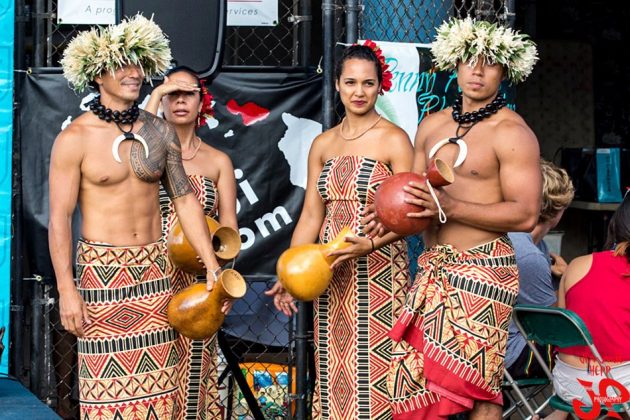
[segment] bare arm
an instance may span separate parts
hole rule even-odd
[[[307,183],[304,202],[301,214],[293,234],[291,242],[292,247],[298,245],[316,242],[325,216],[325,206],[321,199],[317,190],[317,183],[319,175],[323,167],[322,158],[321,142],[316,139],[313,144],[309,153],[308,162],[308,166]]]
[[[420,174],[424,172],[426,167],[424,153],[424,144],[425,138],[424,134],[427,120],[423,120],[418,127],[414,141],[414,147],[404,148],[400,151],[404,154],[400,156],[391,155],[392,168],[394,173],[410,171]],[[364,227],[364,232],[368,235],[375,239],[376,245],[376,238],[379,238],[379,245],[383,236],[388,235],[387,230],[376,216],[374,205],[369,205],[363,215],[365,216],[362,220]],[[410,139],[405,134],[408,144]],[[403,155],[406,159],[402,160]]]
[[[217,187],[219,198],[219,206],[218,210],[219,216],[219,221],[221,225],[230,227],[238,231],[238,225],[236,211],[236,180],[234,175],[234,171],[232,163],[229,157],[222,152],[217,160],[219,167],[219,177],[217,183]]]
[[[414,143],[414,159],[412,167],[412,172],[419,174],[425,173],[427,168],[426,149],[427,134],[431,129],[432,131],[435,118],[431,116],[427,117],[419,124]],[[422,233],[424,243],[426,248],[429,248],[437,243],[437,220],[434,220]]]
[[[558,294],[557,307],[562,308],[566,308],[566,295],[565,284],[566,272],[561,279],[559,285]]]
[[[208,229],[202,207],[194,195],[191,193],[173,199],[174,206],[183,231],[186,236],[206,267],[210,271],[215,271],[220,267],[214,254],[210,238],[210,233]]]
[[[305,195],[305,199],[300,217],[293,234],[290,246],[294,246],[316,242],[325,216],[325,206],[322,202],[316,187],[319,175],[323,166],[322,159],[321,135],[313,143],[309,152],[308,163],[307,185]],[[286,292],[278,280],[273,287],[264,293],[268,296],[273,296],[274,302],[276,309],[283,312],[287,317],[297,312],[297,307],[292,296]]]
[[[412,168],[412,172],[419,174],[425,173],[427,167],[425,153],[426,132],[430,129],[431,118],[425,119],[419,124],[414,141],[414,148]]]
[[[76,287],[73,274],[71,220],[78,199],[81,177],[80,167],[83,155],[82,149],[77,147],[76,136],[73,131],[77,130],[71,127],[59,135],[52,148],[49,178],[50,199],[49,240],[49,249],[55,273],[60,299],[60,311],[61,321],[64,328],[73,334],[79,336],[83,335],[82,321],[89,322],[86,307]]]
[[[218,196],[218,212],[220,225],[228,227],[238,231],[236,211],[236,182],[232,163],[228,155],[217,150],[212,150],[211,158],[208,162],[207,168],[211,170],[214,165],[218,168],[219,172],[218,178],[216,184]],[[222,311],[226,315],[230,310],[234,301],[231,299],[226,299],[223,304]],[[209,173],[204,176],[210,178]]]
[[[592,264],[592,254],[578,257],[569,264],[560,282],[558,293],[558,307],[562,308],[566,308],[566,293],[588,273]]]

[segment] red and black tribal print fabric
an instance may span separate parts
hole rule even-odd
[[[460,253],[449,245],[435,246],[421,255],[418,261],[419,272],[398,320],[390,335],[399,342],[394,351],[388,385],[392,397],[395,419],[441,419],[453,414],[471,409],[475,400],[502,404],[501,387],[504,370],[504,359],[509,323],[518,292],[518,275],[513,248],[506,235],[491,242]]]
[[[404,241],[397,241],[370,254],[345,263],[336,268],[330,286],[322,296],[315,301],[315,336],[317,377],[313,408],[313,419],[355,419],[360,420],[391,419],[392,415],[386,385],[386,381],[391,354],[394,343],[387,335],[393,324],[396,315],[402,307],[408,282],[406,245]],[[361,213],[367,205],[373,202],[375,189],[392,174],[388,166],[381,162],[369,158],[354,156],[339,156],[326,162],[318,181],[318,189],[326,207],[326,217],[320,233],[320,242],[326,243],[333,239],[345,226],[349,226],[355,234],[362,236]]]
[[[177,341],[178,352],[180,359],[178,366],[179,388],[174,418],[179,420],[184,419],[198,420],[211,419],[220,419],[222,415],[218,392],[217,351],[217,340],[215,335],[205,340],[192,340],[179,334]],[[188,177],[196,197],[201,204],[207,216],[215,217],[218,205],[218,192],[212,180],[200,175],[189,175]],[[174,206],[165,190],[160,188],[160,208],[162,216],[162,223],[163,235],[165,240],[177,220]],[[197,281],[195,275],[174,268],[169,272],[172,290],[174,294]]]
[[[168,324],[166,309],[172,295],[167,274],[168,266],[164,244],[160,242],[143,246],[121,247],[94,244],[80,241],[77,250],[77,267],[80,284],[79,291],[85,302],[91,322],[83,324],[85,336],[78,338],[78,364],[81,419],[168,419],[172,417],[178,386],[177,366],[179,359],[176,347],[177,334]]]

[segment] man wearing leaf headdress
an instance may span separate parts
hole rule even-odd
[[[502,80],[506,78],[515,83],[523,80],[529,75],[537,58],[534,43],[522,35],[500,25],[469,19],[453,19],[440,27],[432,49],[436,66],[440,70],[455,70],[461,94],[452,107],[426,117],[419,126],[415,142],[414,172],[425,172],[430,160],[437,156],[454,167],[455,180],[451,185],[432,191],[430,187],[414,183],[405,188],[413,197],[408,201],[425,208],[423,212],[411,213],[409,217],[432,217],[436,221],[425,233],[426,250],[418,259],[419,271],[399,318],[390,335],[399,344],[394,353],[388,383],[395,419],[440,419],[456,413],[472,410],[471,419],[501,419],[501,385],[504,371],[503,362],[512,308],[518,292],[518,275],[513,250],[506,231],[531,231],[537,220],[540,203],[541,189],[538,141],[521,116],[505,107],[505,101],[499,90]]]
[[[176,332],[167,324],[166,307],[171,297],[168,262],[161,236],[158,194],[160,181],[173,199],[184,230],[208,269],[208,287],[213,284],[219,267],[214,255],[202,210],[192,191],[182,165],[179,140],[172,126],[137,107],[142,80],[163,73],[170,61],[170,51],[166,37],[154,22],[138,15],[117,25],[83,32],[68,45],[61,62],[66,78],[76,90],[81,91],[88,85],[94,85],[101,95],[89,104],[90,110],[76,119],[56,138],[51,155],[49,244],[59,292],[61,321],[65,329],[78,337],[78,360],[81,419],[142,418],[176,418],[178,352],[175,346]],[[78,203],[82,214],[81,235],[77,250],[77,266],[78,288],[73,279],[71,239],[71,216]]]

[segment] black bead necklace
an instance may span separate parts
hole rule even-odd
[[[100,96],[98,96],[88,103],[89,109],[102,120],[108,122],[114,122],[118,125],[121,124],[125,125],[128,124],[132,124],[136,122],[139,116],[139,110],[138,103],[134,102],[131,107],[126,110],[120,111],[114,111],[106,107],[100,103]],[[125,131],[121,129],[121,131]]]
[[[482,120],[489,117],[497,112],[506,105],[506,101],[504,97],[500,95],[496,96],[491,103],[480,109],[475,111],[462,113],[462,96],[460,93],[453,104],[452,117],[459,125],[472,124],[473,125]]]
[[[144,149],[147,160],[149,156],[149,149],[148,145],[142,136],[133,133],[134,123],[139,119],[139,110],[138,103],[134,101],[129,109],[122,111],[114,111],[106,107],[100,103],[100,95],[90,101],[87,105],[92,112],[102,120],[108,122],[114,122],[122,134],[115,138],[112,147],[112,153],[114,158],[117,162],[122,163],[118,150],[121,142],[125,140],[136,140],[140,142]],[[129,130],[125,131],[120,125],[130,125]]]
[[[453,104],[452,117],[458,124],[454,137],[446,138],[433,145],[429,152],[429,158],[433,158],[440,148],[447,144],[456,144],[459,148],[459,152],[455,162],[454,167],[460,166],[467,157],[468,147],[463,138],[472,128],[476,124],[484,119],[489,117],[497,112],[507,104],[504,97],[497,95],[491,103],[478,110],[470,112],[462,113],[462,97],[460,93]]]

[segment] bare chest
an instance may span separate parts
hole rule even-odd
[[[103,186],[120,184],[132,178],[149,183],[159,182],[166,165],[166,148],[163,142],[158,139],[143,125],[138,130],[134,130],[134,140],[121,138],[122,133],[113,126],[114,130],[104,130],[93,137],[85,140],[89,147],[83,160],[81,170],[83,179],[90,183]],[[139,141],[137,137],[143,138],[144,142]]]
[[[456,124],[440,130],[430,137],[425,144],[425,156],[428,162],[431,152],[433,158],[440,158],[452,167],[459,161],[464,160],[454,170],[456,177],[467,179],[475,179],[479,180],[496,179],[498,175],[499,164],[494,145],[497,140],[491,127],[474,127],[457,143],[444,140],[455,137]]]

